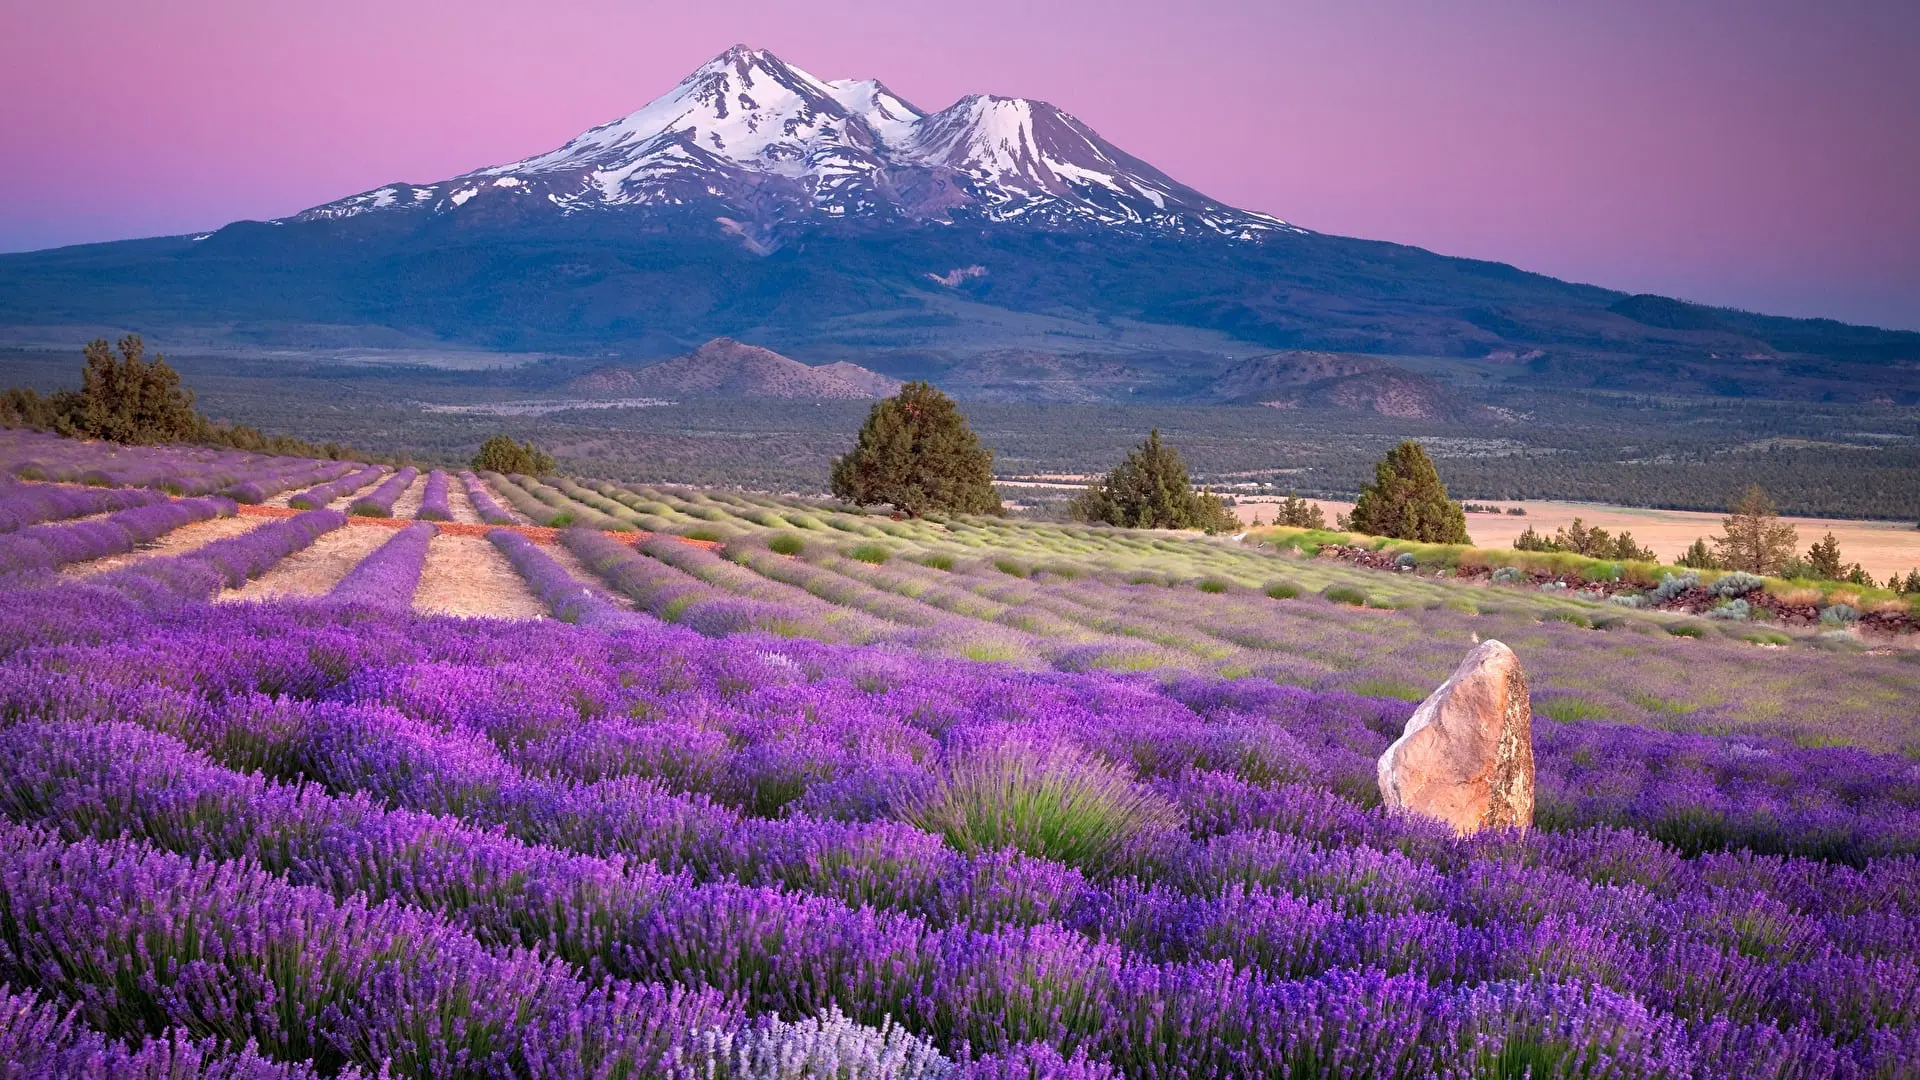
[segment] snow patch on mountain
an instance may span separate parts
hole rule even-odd
[[[873,79],[825,82],[765,51],[736,46],[695,70],[667,93],[627,116],[589,130],[551,151],[430,185],[392,185],[308,210],[295,220],[328,220],[381,211],[450,212],[507,198],[534,198],[566,213],[630,206],[713,205],[713,219],[770,250],[777,226],[804,218],[1020,221],[1055,227],[1088,224],[1249,238],[1295,228],[1276,218],[1220,204],[1110,144],[1075,117],[1043,101],[974,94],[937,113],[926,114]]]

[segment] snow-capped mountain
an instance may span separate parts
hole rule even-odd
[[[647,206],[711,208],[714,219],[755,247],[766,243],[781,223],[811,218],[1022,221],[1056,228],[1084,224],[1248,238],[1291,227],[1281,220],[1220,204],[1117,148],[1073,116],[1042,101],[972,95],[939,112],[925,114],[875,80],[823,81],[762,50],[736,46],[697,69],[663,96],[622,119],[591,129],[551,152],[431,184],[394,184],[311,209],[294,220],[338,219],[381,211],[455,213],[509,199],[542,202],[564,213]]]

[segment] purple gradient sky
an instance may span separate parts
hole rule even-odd
[[[204,229],[235,219],[272,217],[395,180],[429,181],[552,148],[583,129],[633,110],[736,40],[765,47],[824,78],[876,76],[926,110],[976,90],[1044,98],[1082,117],[1116,143],[1215,197],[1324,231],[1405,242],[1610,286],[1770,311],[1920,327],[1920,2],[1725,0],[1554,2],[1283,3],[1276,0],[972,0],[961,4],[440,0],[171,0],[0,0],[0,251]]]

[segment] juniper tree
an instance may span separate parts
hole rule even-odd
[[[1764,490],[1757,485],[1751,485],[1730,509],[1729,515],[1723,519],[1723,533],[1713,539],[1715,560],[1724,568],[1759,574],[1776,574],[1793,558],[1798,535],[1791,524],[1780,521],[1775,506]]]
[[[1377,464],[1374,483],[1365,486],[1347,522],[1354,531],[1381,536],[1434,543],[1469,544],[1462,507],[1451,500],[1429,456],[1419,443],[1406,439]]]
[[[1128,453],[1125,459],[1071,502],[1068,512],[1078,520],[1135,528],[1196,528],[1211,532],[1228,531],[1238,527],[1237,519],[1215,495],[1193,489],[1186,466],[1177,449],[1162,441],[1156,428],[1143,443]]]
[[[194,409],[194,395],[182,387],[179,376],[158,353],[150,360],[145,357],[142,337],[131,333],[118,340],[119,357],[104,339],[96,339],[85,347],[81,390],[54,398],[55,426],[66,433],[127,444],[147,444],[191,440],[200,434],[207,424]]]
[[[553,472],[557,463],[549,454],[529,441],[517,442],[502,433],[484,441],[470,464],[477,471],[487,471],[504,474],[522,474],[535,476]]]
[[[910,382],[896,396],[874,404],[851,451],[833,462],[830,476],[833,495],[858,505],[888,504],[914,518],[930,512],[999,514],[1002,506],[992,483],[992,453],[983,447],[952,400],[928,382]]]

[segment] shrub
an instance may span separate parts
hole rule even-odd
[[[1538,586],[1538,590],[1544,592],[1561,592],[1569,590],[1569,584],[1555,580],[1542,583]]]
[[[1025,566],[1010,558],[998,558],[993,561],[994,567],[1003,573],[1020,578],[1025,578],[1030,574]]]
[[[1836,603],[1822,609],[1819,614],[1820,622],[1825,625],[1836,626],[1850,626],[1859,620],[1859,611],[1852,606],[1845,603]]]
[[[1516,583],[1526,580],[1528,576],[1525,570],[1518,567],[1506,566],[1495,569],[1491,577],[1492,582],[1498,584]]]
[[[557,465],[552,457],[529,441],[516,443],[508,436],[502,434],[489,437],[480,447],[469,466],[476,472],[489,471],[506,475],[520,474],[538,476],[553,472]]]
[[[1323,598],[1331,602],[1360,607],[1367,605],[1369,598],[1365,591],[1357,587],[1346,585],[1330,585],[1321,592]]]
[[[1403,553],[1395,557],[1394,566],[1400,570],[1412,570],[1416,568],[1418,564],[1417,558],[1411,553]]]
[[[1222,594],[1229,590],[1230,584],[1222,579],[1209,577],[1202,579],[1196,584],[1196,588],[1200,591],[1211,594]]]
[[[951,555],[940,553],[933,553],[922,556],[917,560],[920,565],[933,569],[945,571],[952,571],[955,565],[955,560]]]
[[[1619,606],[1631,608],[1644,608],[1648,603],[1646,595],[1632,593],[1615,594],[1608,598],[1608,602]]]
[[[1201,529],[1210,533],[1237,530],[1238,520],[1216,495],[1192,489],[1188,472],[1177,450],[1162,442],[1156,428],[1147,439],[1098,482],[1071,501],[1068,512],[1077,520],[1133,528]]]
[[[1735,599],[1710,609],[1705,612],[1706,617],[1719,620],[1742,621],[1750,618],[1750,605],[1746,599]]]
[[[888,549],[877,544],[858,544],[846,552],[847,556],[854,560],[875,565],[883,564],[892,556]]]
[[[1708,589],[1715,596],[1731,599],[1745,596],[1764,587],[1765,578],[1743,571],[1734,571],[1715,580]]]
[[[1700,579],[1697,572],[1689,571],[1680,575],[1664,574],[1659,584],[1653,591],[1653,596],[1656,602],[1669,602],[1687,591],[1699,587]]]
[[[1278,581],[1268,584],[1263,590],[1266,596],[1275,599],[1291,599],[1299,597],[1303,591],[1301,585],[1288,581]]]
[[[798,555],[803,551],[805,546],[800,537],[790,533],[780,533],[769,539],[768,545],[771,550],[779,554],[792,556]]]
[[[706,1080],[805,1080],[816,1077],[838,1080],[935,1080],[952,1075],[953,1064],[928,1042],[887,1019],[877,1028],[856,1023],[833,1005],[818,1017],[789,1022],[772,1015],[745,1029],[697,1031],[680,1055],[681,1076]]]
[[[1665,628],[1667,633],[1673,636],[1698,639],[1704,637],[1708,628],[1702,623],[1688,621],[1667,624]]]
[[[1038,745],[1016,739],[1000,744],[963,747],[952,753],[930,790],[900,810],[901,819],[945,837],[951,846],[966,854],[1011,849],[1085,868],[1104,868],[1122,848],[1151,831],[1173,827],[1181,819],[1172,805],[1116,767],[1100,761],[1067,744]]]
[[[1682,567],[1696,569],[1720,569],[1718,562],[1710,550],[1704,538],[1697,538],[1689,548],[1681,555],[1676,564]]]

